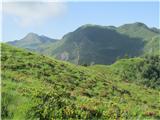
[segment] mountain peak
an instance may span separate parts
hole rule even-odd
[[[87,24],[83,25],[79,28],[90,28],[97,27],[102,28],[106,28],[107,26],[100,25],[92,24]]]
[[[141,27],[148,28],[148,26],[143,23],[139,22],[134,22],[136,23],[125,24],[121,26],[120,25],[120,29],[122,27]]]
[[[146,27],[148,28],[146,24],[140,22],[136,22],[134,23],[133,24],[133,25]]]
[[[31,32],[27,34],[26,37],[32,37],[37,36],[35,37],[40,36],[38,34]]]
[[[112,29],[110,27],[106,26],[99,25],[93,24],[86,24],[81,26],[77,29],[76,30],[76,31],[89,30],[102,29]]]
[[[92,28],[97,26],[99,25],[89,24],[85,24],[81,26],[77,29],[80,30],[82,30],[88,28]]]

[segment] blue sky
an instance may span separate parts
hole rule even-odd
[[[53,3],[48,3],[45,5],[37,5],[38,2],[28,4],[24,2],[20,4],[15,3],[12,6],[10,3],[6,3],[3,7],[3,17],[2,35],[3,41],[9,41],[23,38],[27,33],[32,32],[36,33],[40,35],[45,35],[52,38],[61,38],[65,34],[74,30],[80,26],[86,24],[93,24],[106,25],[104,26],[110,25],[119,26],[126,23],[140,22],[144,23],[150,27],[159,27],[159,9],[158,2],[68,2],[60,4],[50,5]]]

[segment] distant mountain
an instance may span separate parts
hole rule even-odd
[[[40,50],[41,46],[47,45],[51,43],[53,43],[57,41],[56,39],[52,39],[48,37],[41,35],[40,37],[38,34],[32,33],[27,34],[24,38],[20,39],[22,40],[17,40],[9,42],[8,43],[15,46],[28,49],[33,50]]]
[[[80,27],[74,31],[64,35],[62,39],[58,41],[55,40],[46,42],[50,44],[45,44],[41,42],[35,47],[35,45],[28,45],[28,49],[34,49],[38,52],[47,55],[52,56],[58,59],[63,60],[69,61],[76,64],[111,64],[117,60],[117,59],[125,57],[133,57],[142,55],[147,53],[149,49],[149,45],[152,40],[154,37],[159,35],[160,33],[159,29],[155,28],[150,28],[144,24],[139,22],[135,22],[137,23],[127,24],[123,25],[119,27],[94,25],[90,24],[84,25]],[[23,40],[23,39],[14,44],[14,45],[20,47],[24,47],[25,49],[26,44]],[[154,49],[159,53],[158,46]],[[160,41],[158,37],[156,41]],[[29,37],[28,39],[32,39],[32,36],[31,38]],[[43,39],[42,41],[47,41]]]

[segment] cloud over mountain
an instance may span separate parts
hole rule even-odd
[[[15,17],[16,22],[25,27],[28,26],[35,24],[34,25],[42,23],[47,20],[51,18],[53,18],[52,19],[61,15],[66,11],[66,4],[64,2],[60,2],[56,1],[57,2],[51,2],[47,1],[47,2],[40,0],[42,1],[27,1],[21,2],[23,1],[12,2],[14,1],[8,2],[3,2],[3,12],[8,14],[9,15],[13,15],[11,16]]]

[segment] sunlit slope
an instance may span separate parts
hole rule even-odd
[[[143,119],[147,118],[152,119],[159,119],[159,101],[158,97],[159,92],[156,90],[137,85],[133,83],[129,83],[112,79],[108,79],[108,76],[99,72],[94,71],[87,68],[74,65],[64,62],[53,59],[30,52],[12,47],[2,43],[2,58],[1,56],[2,64],[1,66],[2,70],[2,119],[43,119],[47,120],[56,119],[119,119]]]
[[[133,83],[135,83],[138,85],[142,85],[148,87],[154,88],[155,89],[159,89],[160,91],[160,74],[159,76],[160,70],[160,56],[158,55],[147,55],[147,56],[139,58],[137,57],[138,58],[123,59],[119,60],[115,63],[109,66],[103,65],[95,65],[88,67],[91,69],[102,73],[107,75],[108,76],[112,77],[110,78],[112,79],[114,78],[118,80],[125,81]]]

